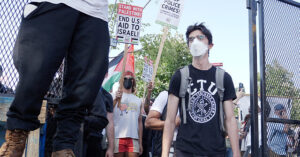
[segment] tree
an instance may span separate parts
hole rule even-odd
[[[172,76],[176,70],[185,65],[191,64],[192,60],[192,56],[190,54],[186,43],[184,40],[183,35],[178,34],[172,35],[169,33],[167,38],[165,42],[163,51],[157,72],[155,80],[154,89],[152,93],[153,97],[156,97],[160,92],[164,90],[168,90],[169,83]],[[148,34],[140,38],[140,42],[142,46],[142,50],[135,52],[136,66],[136,73],[137,79],[138,91],[137,95],[142,98],[145,84],[141,78],[143,70],[144,62],[144,56],[146,56],[152,60],[155,61],[158,51],[162,35],[160,34]]]
[[[277,60],[274,60],[272,64],[267,64],[266,67],[266,75],[265,73],[266,81],[266,96],[274,96],[279,97],[290,98],[292,101],[291,119],[295,119],[300,120],[300,90],[295,87],[293,80],[293,73],[292,73],[287,70],[282,66],[281,66]]]

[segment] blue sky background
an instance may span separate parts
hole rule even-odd
[[[207,27],[212,31],[214,46],[210,52],[210,62],[222,62],[225,70],[231,74],[235,85],[237,88],[239,82],[245,83],[244,84],[246,92],[249,93],[249,77],[249,39],[248,16],[248,11],[246,8],[246,0],[229,0],[225,1],[215,0],[184,0],[184,9],[183,9],[179,25],[177,30],[171,30],[172,33],[177,32],[184,35],[188,26],[196,23],[205,22]],[[15,18],[15,16],[19,16],[22,10],[23,1],[16,1],[10,0],[9,3],[1,3],[6,0],[0,0],[0,13],[2,17],[0,20],[1,27],[0,32],[0,37],[5,37],[0,42],[0,49],[3,51],[11,51],[13,46],[16,34],[11,38],[9,32],[17,29],[18,24],[13,27],[7,27],[7,23],[15,23],[19,24],[19,18]],[[151,24],[150,26],[145,28],[141,35],[155,33],[162,33],[162,26],[155,23],[155,22],[159,9],[160,0],[151,0],[150,2],[144,10],[143,15],[142,22]],[[278,13],[275,17],[279,17],[278,21],[284,24],[285,32],[287,28],[296,28],[292,30],[299,31],[299,24],[292,27],[287,22],[283,21],[288,18],[286,17],[298,19],[299,14],[295,15],[286,12],[282,14],[276,9]],[[295,82],[299,83],[295,85],[300,88],[300,70],[293,68]],[[132,5],[143,7],[149,0],[133,0]],[[124,48],[124,44],[119,44],[120,50],[110,52],[110,56],[116,56]],[[4,66],[4,76],[7,73],[16,73],[16,71],[12,68]],[[7,60],[2,52],[0,54],[0,61],[2,65]],[[293,33],[289,33],[289,37],[296,37],[299,44],[299,32],[296,32],[297,37]],[[13,17],[10,16],[10,11],[5,9],[16,9]],[[300,53],[294,58],[296,65],[299,60],[295,59],[297,57],[300,57]],[[115,0],[109,0],[110,5],[111,4],[115,3]],[[296,45],[293,50],[299,50],[299,46]],[[281,64],[289,70],[289,65]],[[291,49],[287,44],[279,48],[288,47]],[[137,49],[141,48],[141,45],[134,47]],[[14,87],[16,85],[14,84],[8,86]],[[11,60],[11,56],[9,56],[8,60]],[[10,6],[15,5],[15,8]],[[300,2],[300,0],[296,0],[295,1]],[[288,52],[287,55],[291,56]],[[275,38],[274,41],[278,41]]]
[[[232,75],[235,87],[237,87],[239,82],[243,82],[247,93],[249,93],[249,54],[248,15],[248,11],[246,8],[246,0],[229,0],[225,1],[215,0],[185,0],[184,6],[179,25],[177,30],[172,30],[172,34],[176,31],[181,34],[185,34],[186,30],[188,26],[197,22],[205,22],[206,26],[212,31],[214,46],[210,52],[210,62],[223,62],[223,68]],[[145,9],[144,8],[142,22],[152,24],[148,27],[140,35],[151,33],[162,33],[162,26],[155,23],[155,22],[159,9],[160,0],[152,0]],[[134,0],[133,5],[139,6],[143,7],[149,0]],[[121,51],[112,51],[109,56],[114,56]],[[115,0],[109,0],[110,4],[115,2]],[[123,48],[123,44],[119,44],[121,48]]]

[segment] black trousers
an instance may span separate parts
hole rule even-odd
[[[54,144],[54,151],[71,148],[72,150],[77,139],[78,133],[85,114],[85,109],[93,103],[100,88],[108,67],[109,35],[108,26],[107,22],[97,18],[89,16],[63,4],[54,4],[46,2],[41,3],[32,3],[38,7],[25,18],[23,17],[15,45],[14,50],[13,58],[15,66],[19,74],[19,81],[16,90],[15,98],[7,114],[7,128],[10,130],[17,129],[28,130],[33,130],[39,127],[38,115],[39,115],[43,98],[46,93],[55,74],[62,62],[64,58],[67,60],[64,78],[63,95],[56,111],[57,129],[53,144]]]

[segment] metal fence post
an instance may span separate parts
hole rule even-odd
[[[258,156],[258,106],[258,102],[257,81],[257,54],[256,33],[256,24],[257,6],[257,2],[254,0],[248,0],[247,3],[247,9],[249,9],[248,13],[249,15],[249,43],[250,63],[250,100],[251,106],[250,104],[251,114],[251,156],[259,157]]]
[[[263,1],[265,0],[260,0],[258,6],[259,4],[259,15],[258,13],[259,19],[259,41],[260,65],[260,90],[261,110],[261,128],[262,132],[260,133],[262,138],[260,139],[262,139],[261,144],[262,142],[261,148],[261,152],[259,152],[261,156],[268,156],[267,149],[267,129],[266,120],[268,115],[266,115],[266,110],[265,106],[266,102],[266,89],[265,84],[266,86],[265,77],[265,51],[264,32],[264,22]]]

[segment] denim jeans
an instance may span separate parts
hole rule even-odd
[[[7,114],[7,128],[10,130],[18,129],[30,131],[39,127],[40,125],[38,118],[40,112],[42,101],[56,72],[61,64],[64,58],[66,59],[62,99],[60,101],[56,111],[57,129],[54,141],[54,151],[65,149],[73,149],[75,143],[80,129],[80,125],[83,121],[85,109],[91,105],[96,97],[108,68],[109,34],[107,22],[97,18],[89,16],[63,4],[54,4],[46,2],[32,4],[38,7],[22,20],[13,52],[13,58],[15,66],[19,74],[19,81],[16,90],[15,98]]]
[[[233,154],[231,146],[230,148],[226,148],[226,156],[224,157],[233,157]]]

